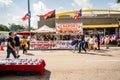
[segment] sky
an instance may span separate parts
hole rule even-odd
[[[54,9],[56,10],[56,13],[64,12],[74,10],[78,10],[82,8],[83,9],[111,9],[120,10],[120,4],[118,4],[117,5],[116,0],[30,0],[31,17],[31,26],[35,28],[37,28],[37,22],[39,19],[40,18],[35,15],[43,15],[47,12]],[[27,21],[22,21],[22,19],[21,19],[27,12],[27,1],[29,0],[0,0],[0,24],[3,24],[8,26],[13,23],[23,25],[27,25]]]

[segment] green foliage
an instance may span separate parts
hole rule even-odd
[[[25,27],[21,25],[11,24],[9,27],[10,30],[13,31],[24,31]]]
[[[120,3],[120,0],[117,0],[117,3]]]
[[[2,24],[0,24],[0,31],[13,31],[17,32],[28,31],[28,26],[19,25],[13,24],[9,24],[9,28],[6,26]],[[34,28],[32,27],[30,27],[30,30],[34,30]]]
[[[2,24],[0,24],[0,31],[9,31],[9,28],[6,26]]]
[[[28,26],[23,30],[28,31]],[[30,27],[30,30],[36,30],[32,27]]]

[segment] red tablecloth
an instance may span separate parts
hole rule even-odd
[[[21,64],[16,64],[18,65],[14,64],[8,64],[10,65],[0,64],[0,71],[7,71],[11,70],[16,71],[31,71],[40,72],[40,74],[43,74],[44,72],[45,65],[46,65],[44,60],[41,60],[40,64],[36,65],[31,65],[23,64],[25,65]]]

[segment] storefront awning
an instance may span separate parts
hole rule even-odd
[[[117,24],[106,24],[94,25],[84,25],[83,23],[83,28],[86,28],[84,29],[89,28],[116,28],[120,26]]]

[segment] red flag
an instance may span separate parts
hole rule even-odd
[[[44,15],[44,19],[46,19],[50,18],[55,17],[55,10],[53,10],[48,12]]]
[[[23,16],[22,19],[24,21],[25,21],[31,17],[31,13],[29,12]]]

